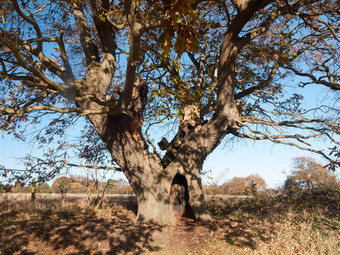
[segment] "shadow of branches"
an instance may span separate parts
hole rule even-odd
[[[58,210],[50,209],[30,209],[31,211],[24,210],[16,208],[0,212],[0,254],[68,254],[72,255],[81,254],[139,254],[147,252],[160,250],[158,246],[153,245],[153,234],[162,231],[162,227],[157,225],[143,225],[134,223],[135,216],[133,212],[120,207],[115,210],[111,209],[106,217],[99,217],[95,211],[90,209],[78,208],[73,206],[69,208],[63,208]]]
[[[132,196],[122,200],[120,205],[116,200],[109,201],[106,207],[100,210],[81,206],[78,200],[63,202],[51,199],[37,200],[34,204],[27,201],[0,201],[0,254],[99,254],[103,255],[108,254],[206,254],[232,254],[237,251],[241,254],[251,254],[253,250],[278,249],[286,250],[279,245],[290,242],[290,248],[298,250],[308,246],[310,254],[322,254],[325,250],[325,244],[331,245],[335,251],[338,244],[336,237],[339,233],[340,199],[340,192],[319,191],[307,192],[290,196],[263,197],[244,199],[221,199],[217,197],[207,201],[213,217],[211,221],[201,222],[186,218],[179,219],[175,225],[167,226],[161,226],[154,224],[144,225],[135,223],[136,201]],[[317,240],[317,250],[311,246],[311,240]]]

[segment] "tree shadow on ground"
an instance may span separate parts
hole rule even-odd
[[[267,233],[264,228],[251,228],[251,218],[229,217],[235,210],[223,211],[223,215],[215,215],[210,222],[200,222],[187,218],[180,219],[175,226],[165,227],[157,225],[143,225],[135,223],[136,201],[130,198],[126,201],[122,200],[120,205],[115,205],[107,217],[100,217],[92,210],[83,211],[67,209],[57,210],[51,209],[36,211],[32,214],[28,215],[21,211],[13,211],[0,214],[1,223],[0,228],[0,254],[68,254],[72,255],[83,254],[147,254],[153,252],[158,252],[162,254],[163,249],[162,245],[179,246],[184,239],[187,250],[203,248],[202,237],[204,241],[218,239],[230,245],[255,249],[258,241],[268,241]],[[170,239],[163,235],[169,235]]]
[[[81,254],[148,254],[152,253],[163,254],[186,254],[190,252],[194,254],[202,254],[213,251],[217,254],[224,254],[226,247],[236,247],[242,249],[257,249],[261,243],[270,243],[272,238],[275,234],[275,223],[288,215],[291,209],[294,213],[294,217],[301,214],[300,220],[305,212],[313,212],[317,207],[315,197],[303,201],[304,205],[301,209],[302,200],[284,197],[262,198],[247,200],[215,200],[208,204],[213,216],[211,221],[201,222],[186,218],[179,219],[177,223],[171,226],[145,225],[135,223],[136,201],[131,197],[121,204],[108,204],[108,211],[103,210],[85,209],[76,206],[72,208],[64,207],[60,209],[56,206],[43,209],[22,209],[22,205],[17,209],[9,209],[0,204],[0,246],[0,254],[68,254],[72,255]],[[337,217],[339,211],[338,197],[327,200],[323,195],[321,206],[329,208],[323,212],[329,217]],[[78,205],[75,201],[69,205]]]
[[[184,229],[188,232],[196,231],[200,228],[208,233],[213,233],[214,237],[223,241],[228,245],[243,248],[257,249],[259,243],[270,242],[275,232],[273,221],[275,221],[282,210],[282,207],[275,207],[276,203],[268,203],[268,198],[264,201],[258,198],[227,200],[217,198],[208,202],[209,209],[212,214],[212,217],[211,221],[201,222],[188,219],[183,219],[180,224],[184,226]]]
[[[241,221],[230,219],[213,219],[209,221],[205,222],[199,222],[187,219],[184,219],[181,224],[185,227],[185,231],[190,232],[200,232],[198,231],[210,233],[211,237],[213,232],[213,237],[225,242],[227,244],[233,246],[243,247],[248,247],[252,249],[257,249],[257,243],[261,241],[265,242],[269,242],[270,240],[267,229],[259,228],[253,229],[250,222]]]
[[[66,210],[55,212],[51,210],[37,212],[29,218],[20,211],[12,211],[4,213],[0,213],[0,254],[68,254],[72,255],[81,254],[137,254],[146,253],[160,250],[158,246],[152,244],[153,240],[153,234],[162,231],[162,227],[157,225],[143,225],[134,223],[133,218],[136,216],[130,211],[113,211],[111,216],[104,218],[96,217],[93,212],[89,211],[85,213],[78,213]]]

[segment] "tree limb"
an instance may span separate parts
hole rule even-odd
[[[316,78],[312,73],[308,73],[302,72],[299,71],[294,68],[290,67],[285,67],[288,69],[292,71],[296,74],[300,76],[302,76],[310,78],[314,84],[318,84],[323,85],[333,90],[340,90],[340,83],[339,85],[337,79],[333,80],[335,81],[328,82],[324,80]],[[308,84],[312,84],[310,83],[305,83]]]
[[[49,111],[63,113],[78,113],[81,115],[97,115],[110,114],[114,114],[118,112],[115,110],[110,109],[110,107],[104,107],[101,109],[93,109],[71,108],[63,108],[51,106],[43,105],[37,105],[35,106],[30,106],[17,109],[2,107],[0,107],[0,116],[3,115],[20,115],[28,113],[35,111]]]
[[[55,161],[49,162],[47,163],[52,164],[61,163],[67,166],[82,168],[89,168],[97,170],[107,170],[122,171],[122,169],[118,167],[101,166],[91,165],[77,164],[71,163],[66,160],[62,160],[60,161]]]
[[[313,19],[318,22],[324,24],[330,31],[335,39],[339,42],[340,42],[340,38],[337,35],[333,28],[329,23],[325,21],[314,17]],[[336,28],[339,32],[339,28],[337,27]]]
[[[86,18],[83,12],[83,10],[81,4],[74,1],[72,6],[72,10],[76,23],[81,45],[83,50],[85,54],[87,66],[89,66],[94,62],[99,62],[99,57],[98,50],[93,41],[91,35]]]
[[[6,40],[6,37],[2,31],[0,31],[0,42],[1,42],[9,49],[10,49],[17,60],[19,65],[24,68],[28,71],[32,73],[49,87],[49,88],[54,89],[59,88],[59,86],[53,81],[47,78],[45,74],[41,71],[37,69],[32,66],[28,65],[19,49],[15,47],[12,43]]]
[[[31,24],[34,28],[37,34],[38,39],[39,38],[43,38],[42,33],[39,26],[35,20],[34,19],[33,15],[27,10],[31,15],[30,16],[32,17],[29,17],[23,13],[17,1],[18,0],[12,0],[14,8],[18,14],[20,16],[27,22]],[[42,42],[38,42],[38,46],[37,49],[38,51],[42,51]]]
[[[123,109],[127,109],[128,105],[132,101],[132,97],[133,89],[136,77],[136,69],[140,55],[141,32],[141,28],[142,28],[141,24],[137,22],[135,15],[135,9],[133,5],[132,0],[124,0],[125,8],[125,12],[130,29],[131,33],[130,43],[130,47],[127,66],[126,73],[126,80],[125,85],[124,92],[120,100],[120,104]]]
[[[248,95],[249,95],[257,90],[260,90],[268,86],[274,80],[275,76],[276,73],[280,66],[279,62],[277,63],[276,63],[272,69],[270,74],[267,79],[262,81],[257,85],[246,89],[238,93],[234,96],[235,100],[242,98]]]
[[[320,155],[326,159],[331,162],[333,162],[333,160],[326,155],[323,151],[309,148],[303,147],[295,143],[278,140],[278,138],[287,138],[299,140],[301,138],[299,135],[287,136],[279,136],[281,137],[275,136],[270,136],[266,134],[261,132],[262,134],[262,136],[254,136],[250,134],[242,134],[240,133],[236,130],[232,130],[231,132],[234,136],[242,138],[246,138],[254,140],[269,140],[275,143],[280,144],[292,146],[297,148],[301,150],[308,151],[319,154]]]

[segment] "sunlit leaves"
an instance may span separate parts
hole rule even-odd
[[[195,21],[199,21],[199,17],[195,10],[192,7],[194,1],[187,0],[185,1],[175,0],[177,1],[159,1],[164,6],[160,7],[162,14],[162,26],[164,29],[159,38],[159,42],[163,48],[164,56],[166,57],[170,54],[170,49],[174,47],[175,52],[180,55],[186,50],[197,53],[199,49],[199,43],[198,39],[199,35],[194,27]]]

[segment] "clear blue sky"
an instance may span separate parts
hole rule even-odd
[[[318,159],[322,162],[322,159],[317,155],[289,146],[277,145],[267,141],[261,141],[257,142],[249,141],[246,144],[242,143],[234,145],[234,148],[231,149],[227,147],[223,150],[223,146],[219,146],[208,158],[205,163],[204,168],[206,170],[213,170],[209,175],[213,178],[209,181],[214,181],[220,184],[236,176],[239,177],[245,177],[251,174],[258,174],[265,179],[268,188],[278,187],[284,183],[287,175],[291,170],[291,159],[295,157],[304,156],[309,156]]]

